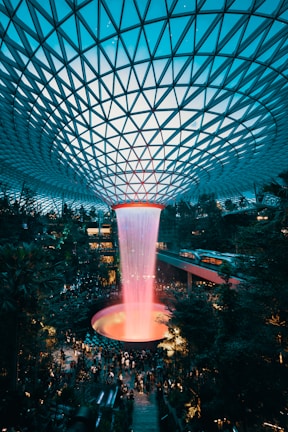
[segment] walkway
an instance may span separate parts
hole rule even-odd
[[[132,428],[133,432],[160,432],[158,416],[158,410],[156,396],[156,390],[154,390],[149,394],[144,393],[142,394],[135,392],[135,396],[133,416],[133,423]]]
[[[134,404],[132,426],[132,432],[160,432],[158,412],[157,393],[156,387],[149,393],[141,393],[135,390],[134,395]],[[71,371],[71,361],[77,362],[78,357],[74,350],[69,347],[65,347],[65,360],[61,362],[61,350],[57,350],[54,354],[55,361],[61,363],[62,370],[67,372]],[[134,382],[135,374],[124,373],[123,381],[127,384],[129,389],[134,388]]]
[[[132,423],[132,432],[160,432],[159,420],[158,413],[157,392],[155,384],[152,389],[149,393],[145,392],[142,393],[136,390],[134,392],[134,403]],[[123,382],[127,384],[128,388],[133,389],[135,380],[135,374],[131,373],[123,372]]]

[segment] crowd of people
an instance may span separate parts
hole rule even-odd
[[[135,390],[143,393],[151,391],[155,384],[156,379],[163,381],[163,372],[165,365],[163,357],[165,353],[159,349],[144,349],[126,348],[120,343],[115,345],[114,340],[110,347],[106,342],[105,346],[90,346],[82,341],[76,340],[75,337],[67,332],[65,346],[54,355],[59,368],[68,376],[72,374],[76,380],[77,378],[75,374],[77,370],[79,375],[83,377],[83,373],[79,374],[79,370],[86,373],[86,380],[96,383],[109,384],[116,384],[120,387],[130,385]]]

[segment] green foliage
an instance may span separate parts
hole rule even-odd
[[[235,229],[234,227],[229,225],[222,216],[221,210],[218,206],[214,195],[202,195],[196,204],[187,203],[182,201],[173,206],[168,206],[163,210],[161,214],[159,236],[159,240],[167,243],[170,248],[178,249],[183,248],[198,248],[229,251],[231,246],[231,238]]]
[[[0,247],[0,261],[1,283],[0,288],[2,292],[2,312],[5,312],[5,308],[9,305],[16,313],[20,313],[24,311],[35,312],[38,300],[37,295],[42,295],[53,287],[55,282],[59,284],[61,280],[61,276],[57,272],[58,263],[53,263],[48,260],[51,255],[36,244],[32,243],[28,244],[24,243],[17,246],[7,245]]]
[[[27,357],[37,358],[37,354],[43,347],[41,334],[45,319],[45,300],[55,288],[62,286],[62,274],[58,272],[61,263],[53,262],[50,251],[43,250],[40,246],[34,243],[22,243],[17,246],[6,244],[0,248],[0,270],[1,274],[0,287],[1,300],[0,311],[1,317],[0,332],[2,349],[0,357],[7,373],[10,387],[15,387],[20,366],[20,359],[24,365]],[[21,351],[21,358],[17,355]]]
[[[247,227],[241,226],[238,231],[240,251],[248,254],[249,258],[243,262],[242,271],[245,276],[245,281],[235,289],[231,289],[229,282],[231,271],[230,266],[222,266],[219,271],[224,283],[209,293],[195,289],[188,298],[177,298],[174,307],[172,323],[180,328],[181,335],[187,339],[191,354],[191,363],[201,374],[201,379],[191,381],[191,387],[199,393],[201,401],[201,417],[212,422],[216,418],[225,417],[233,421],[240,421],[250,424],[263,421],[281,421],[280,410],[284,412],[287,405],[287,396],[286,385],[288,374],[288,359],[287,355],[288,339],[288,261],[288,239],[282,232],[281,216],[276,214],[267,222],[254,223]]]
[[[229,261],[224,261],[222,265],[220,267],[218,271],[219,276],[224,280],[226,284],[229,284],[229,281],[232,275],[234,274],[235,270],[231,263],[227,262]]]
[[[90,328],[91,310],[91,304],[87,299],[87,292],[80,292],[75,295],[71,295],[65,299],[61,299],[59,292],[45,300],[45,307],[46,323],[51,326],[57,328],[57,335],[58,339],[64,336],[67,329],[70,329],[78,334],[85,329]]]
[[[207,293],[202,288],[197,288],[188,298],[180,299],[175,301],[173,307],[173,315],[171,321],[171,326],[180,327],[182,336],[187,339],[190,353],[193,358],[193,362],[203,365],[204,359],[210,358],[210,354],[209,354],[215,338],[216,323],[212,305],[208,300]]]

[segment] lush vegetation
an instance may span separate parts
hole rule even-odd
[[[287,389],[288,373],[288,206],[287,187],[273,184],[265,189],[278,197],[277,206],[271,207],[261,207],[261,215],[268,216],[257,221],[258,209],[248,215],[236,216],[239,223],[234,225],[233,237],[226,238],[223,244],[228,245],[232,238],[239,252],[251,256],[243,265],[245,279],[237,290],[231,290],[229,282],[229,273],[227,269],[219,272],[223,278],[223,285],[213,289],[196,287],[189,296],[176,294],[173,303],[173,316],[170,323],[172,329],[179,329],[186,342],[184,348],[175,354],[178,362],[182,362],[184,374],[175,378],[184,384],[180,391],[176,386],[170,395],[170,400],[189,430],[212,430],[215,419],[228,419],[228,423],[236,424],[240,430],[262,430],[265,422],[287,428],[288,396]],[[209,232],[198,235],[197,244],[194,239],[187,247],[204,246]],[[207,219],[215,217],[213,209],[207,213]],[[198,219],[193,219],[196,227]],[[229,424],[220,426],[229,428]],[[230,215],[229,226],[232,219]]]
[[[105,283],[108,273],[107,268],[100,262],[99,253],[89,250],[89,240],[84,226],[90,218],[83,211],[75,212],[65,206],[61,215],[57,217],[54,213],[44,215],[37,212],[32,192],[25,187],[19,201],[15,201],[5,194],[0,201],[0,225],[1,229],[0,266],[1,277],[0,282],[0,346],[0,427],[11,425],[28,428],[29,431],[42,431],[51,416],[50,407],[68,403],[76,408],[82,402],[73,387],[66,388],[57,395],[56,387],[53,392],[49,390],[49,382],[58,372],[55,368],[55,361],[52,354],[62,346],[68,329],[80,338],[87,330],[91,316],[92,290],[96,283]],[[81,288],[74,292],[63,295],[63,287],[77,282],[81,280]]]
[[[180,331],[181,343],[170,361],[170,373],[177,384],[169,394],[169,402],[188,430],[213,430],[215,419],[226,419],[244,430],[260,430],[265,420],[287,428],[288,336],[288,213],[287,176],[283,174],[283,184],[269,184],[264,192],[274,194],[276,205],[268,206],[260,196],[254,209],[248,211],[241,197],[237,207],[227,200],[224,209],[219,208],[213,196],[202,196],[196,205],[181,203],[168,207],[162,212],[159,238],[176,250],[182,247],[201,248],[242,253],[252,258],[243,263],[244,280],[237,290],[231,290],[229,282],[229,268],[221,269],[223,284],[214,289],[196,287],[189,295],[177,292],[172,300],[173,316],[170,324],[173,343],[176,347]],[[38,424],[29,429],[41,431],[41,422],[45,415],[40,405],[46,396],[42,383],[47,382],[52,359],[51,354],[63,337],[68,326],[73,324],[73,331],[85,331],[89,315],[89,300],[86,289],[77,293],[77,297],[72,296],[61,299],[60,294],[65,284],[72,284],[78,278],[88,273],[91,285],[107,280],[107,268],[100,263],[98,253],[89,250],[85,225],[93,215],[80,208],[78,214],[65,206],[61,215],[50,214],[44,215],[37,212],[31,191],[24,189],[21,202],[15,202],[5,193],[0,201],[1,236],[0,259],[1,282],[0,368],[1,406],[0,418],[20,423],[23,412],[31,412],[35,423],[35,409],[39,414]],[[68,388],[61,395],[61,402],[79,406],[80,401],[73,388]],[[115,425],[124,423],[119,416],[113,420]],[[162,413],[166,414],[167,406],[159,405]]]

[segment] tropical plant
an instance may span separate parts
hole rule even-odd
[[[19,371],[19,351],[21,354],[21,358],[25,358],[25,352],[30,355],[31,344],[35,346],[35,335],[39,333],[45,319],[44,298],[51,295],[56,286],[59,290],[62,283],[61,263],[54,263],[50,250],[44,250],[36,244],[23,244],[16,246],[8,244],[0,247],[0,265],[1,279],[0,283],[1,299],[0,313],[1,315],[1,324],[0,333],[2,338],[1,345],[5,349],[1,350],[1,359],[4,363],[4,373],[7,377],[9,384],[9,388],[16,389]]]

